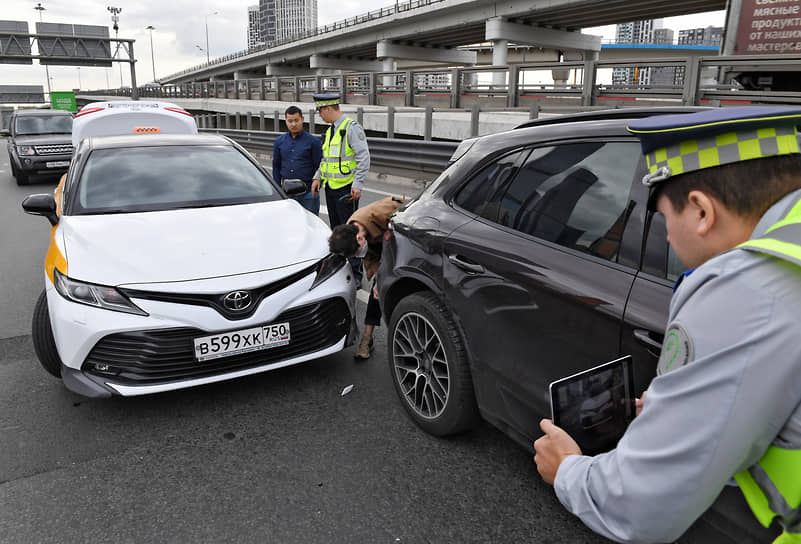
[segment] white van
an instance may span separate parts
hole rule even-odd
[[[158,133],[167,134],[198,134],[198,129],[192,114],[172,103],[152,101],[110,101],[90,103],[83,107],[74,117],[72,135],[72,144],[75,149],[82,139],[87,137]]]

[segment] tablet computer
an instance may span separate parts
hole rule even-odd
[[[550,392],[552,419],[556,425],[564,429],[578,444],[584,454],[592,455],[613,449],[622,436],[635,415],[635,401],[632,357],[628,355],[553,382],[549,386]]]

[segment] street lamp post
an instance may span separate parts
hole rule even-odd
[[[50,78],[49,73],[49,69],[47,64],[45,64],[46,74],[47,87],[48,91],[48,98],[50,98],[51,88]],[[40,3],[36,3],[38,4],[32,9],[39,11],[40,23],[42,22],[42,12],[47,9]]]
[[[118,8],[111,6],[107,6],[107,10],[111,13],[112,23],[113,21],[113,28],[115,32],[115,38],[119,39],[118,38],[118,32],[119,28],[118,24],[119,18],[119,14],[122,10],[122,8]],[[123,84],[122,63],[119,64],[120,70],[120,88],[123,88]],[[119,41],[117,41],[117,47],[115,51],[115,55],[119,49],[120,45]]]
[[[153,82],[156,83],[155,68],[154,59],[153,38],[152,34],[155,29],[151,24],[145,28],[150,31],[150,35],[151,57],[151,61],[153,73]]]
[[[212,12],[205,15],[205,31],[206,45],[207,63],[210,62],[209,46],[208,23],[208,17],[211,15],[216,15],[218,14],[217,10]]]

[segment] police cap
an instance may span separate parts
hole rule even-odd
[[[322,107],[340,104],[341,96],[336,93],[331,94],[314,94],[313,96],[315,107],[318,109]]]
[[[648,172],[642,182],[649,187],[673,176],[716,166],[753,159],[796,153],[800,153],[797,127],[801,122],[801,109],[790,107],[748,107],[722,108],[686,114],[656,116],[640,119],[629,123],[628,130],[640,138],[642,150],[646,157]]]

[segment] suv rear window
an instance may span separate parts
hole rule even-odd
[[[101,149],[93,151],[87,160],[78,183],[76,196],[73,203],[75,214],[115,213],[136,212],[250,203],[281,199],[280,195],[263,172],[232,146],[165,146],[118,149]]]
[[[57,116],[24,116],[16,118],[14,130],[16,135],[60,134],[70,134],[72,130],[73,117],[65,115]]]

